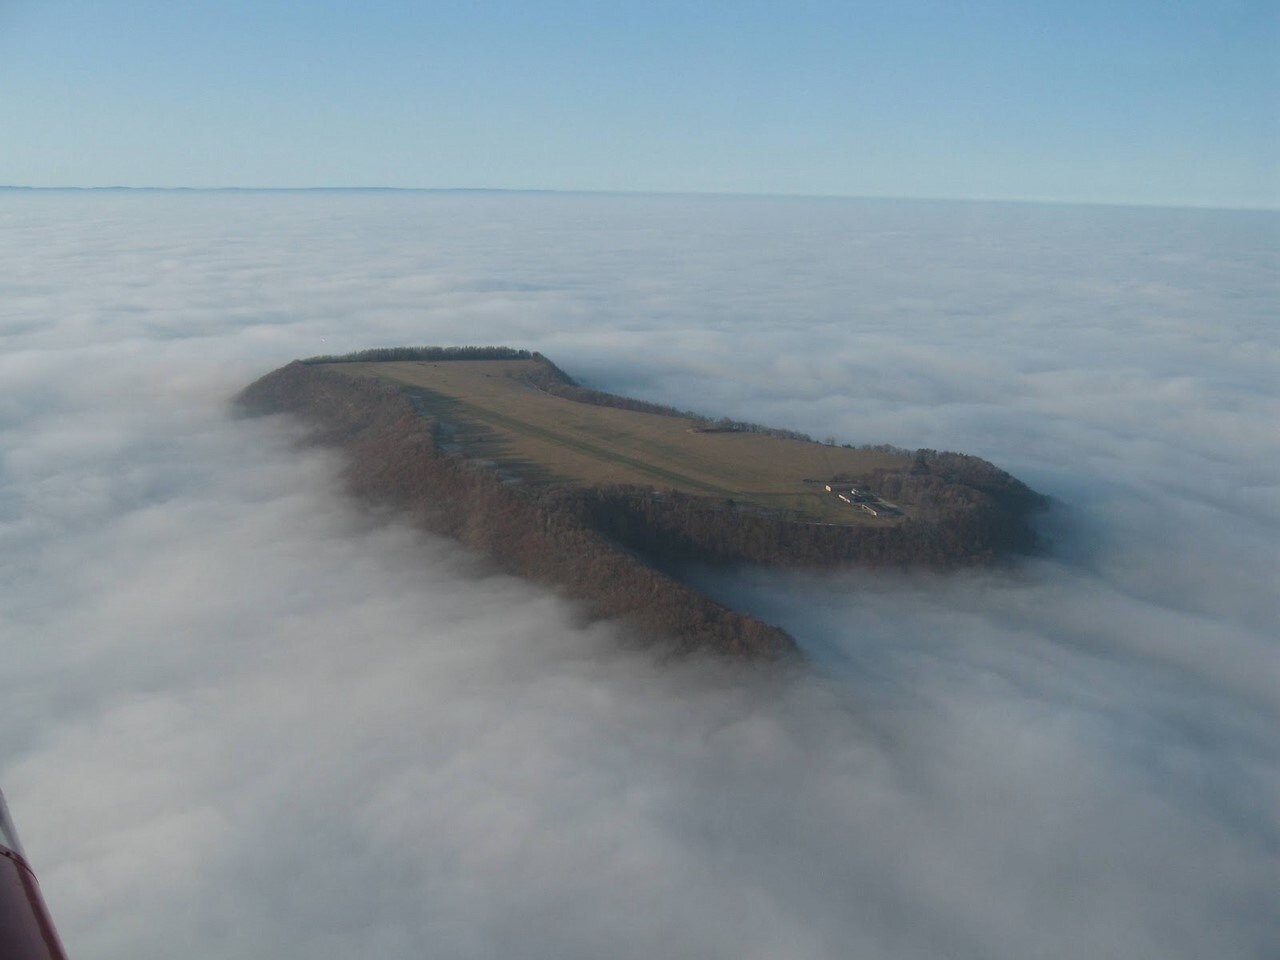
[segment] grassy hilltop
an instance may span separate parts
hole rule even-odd
[[[673,641],[679,648],[772,658],[792,653],[795,643],[784,631],[712,601],[669,573],[685,561],[776,564],[946,567],[991,561],[1035,546],[1027,517],[1043,499],[986,461],[960,454],[822,445],[793,432],[703,416],[583,388],[541,355],[504,348],[399,348],[296,361],[254,382],[236,398],[241,411],[294,414],[313,426],[312,441],[341,447],[347,455],[349,486],[360,497],[402,508],[426,528],[452,536],[491,556],[510,571],[558,586],[596,615],[629,621],[651,639]]]
[[[676,411],[661,413],[586,402],[545,389],[550,374],[548,361],[529,358],[456,362],[436,361],[349,362],[321,366],[350,377],[373,377],[405,388],[416,408],[437,423],[437,439],[467,456],[491,462],[505,474],[532,482],[557,482],[593,486],[625,485],[711,497],[829,523],[894,523],[853,508],[822,488],[822,482],[838,476],[861,476],[911,465],[906,453],[832,446],[755,430],[726,427]]]

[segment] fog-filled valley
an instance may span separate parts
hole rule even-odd
[[[594,957],[1263,957],[1280,950],[1280,655],[1276,641],[1280,466],[1277,213],[955,202],[477,193],[0,191],[0,630],[4,653],[0,780],[70,955],[101,958]],[[234,420],[227,400],[249,381],[297,357],[400,344],[500,344],[540,351],[581,382],[598,389],[851,442],[956,450],[987,458],[1055,501],[1041,526],[1047,552],[1004,568],[950,574],[691,570],[708,592],[785,628],[808,654],[794,669],[650,657],[548,590],[498,573],[486,560],[346,498],[336,454],[298,444],[302,427],[285,419]]]

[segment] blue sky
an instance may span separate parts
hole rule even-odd
[[[1280,7],[1273,2],[893,2],[493,2],[151,0],[11,0],[0,3],[0,183],[39,186],[354,186],[724,192],[1022,199],[1279,208]]]

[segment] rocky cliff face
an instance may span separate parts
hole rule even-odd
[[[881,471],[856,482],[886,498],[912,502],[911,516],[891,525],[838,525],[807,522],[739,507],[711,498],[633,488],[505,483],[496,470],[435,445],[430,420],[418,414],[401,389],[376,379],[346,377],[322,366],[295,362],[258,380],[236,398],[238,408],[248,414],[291,413],[312,426],[312,441],[339,447],[347,454],[349,487],[357,496],[404,510],[427,529],[453,537],[489,555],[510,572],[553,585],[584,603],[593,616],[625,619],[650,639],[682,649],[771,658],[793,655],[796,644],[784,631],[720,605],[661,570],[687,560],[812,566],[848,565],[945,567],[989,562],[1036,545],[1027,516],[1044,501],[1015,479],[978,458],[922,450],[900,470]]]

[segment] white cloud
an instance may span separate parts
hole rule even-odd
[[[0,776],[71,953],[107,957],[379,956],[1246,957],[1280,940],[1271,902],[1280,867],[1276,572],[1275,284],[1257,214],[843,202],[498,196],[53,194],[3,197],[0,296],[0,631],[7,641]],[[290,424],[228,420],[224,399],[251,378],[295,356],[387,343],[502,342],[539,349],[597,386],[857,441],[950,447],[989,456],[1064,502],[1051,524],[1056,553],[1013,570],[952,576],[705,574],[711,586],[787,625],[813,653],[813,670],[774,678],[715,664],[654,664],[547,592],[496,574],[481,559],[346,502],[332,455],[295,448]]]

